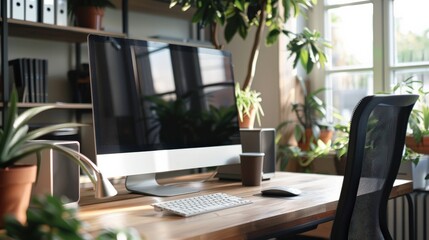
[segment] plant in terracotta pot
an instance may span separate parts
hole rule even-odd
[[[326,120],[326,104],[316,95],[326,90],[325,88],[318,89],[313,92],[308,92],[304,82],[300,80],[300,84],[303,92],[303,102],[292,103],[292,110],[295,114],[296,120],[290,120],[280,123],[277,127],[277,137],[278,153],[284,156],[278,156],[278,160],[283,161],[287,158],[291,157],[298,158],[299,166],[307,168],[315,158],[328,154],[331,149],[331,141],[334,131],[331,123]],[[298,146],[291,145],[287,143],[282,143],[283,134],[282,129],[291,125],[289,124],[293,124],[293,134]]]
[[[100,30],[102,29],[102,21],[104,14],[104,9],[107,7],[114,7],[113,3],[109,0],[68,0],[68,6],[69,14],[75,18],[76,24],[77,26],[95,29]]]
[[[1,228],[4,216],[10,214],[16,216],[19,221],[24,222],[26,218],[25,213],[29,203],[31,192],[32,183],[36,180],[37,170],[37,166],[27,165],[19,165],[20,160],[30,155],[36,154],[38,165],[42,159],[40,159],[40,152],[45,149],[53,149],[58,151],[77,163],[89,177],[97,190],[97,183],[104,180],[101,173],[92,172],[97,175],[97,179],[92,176],[88,168],[96,169],[90,160],[80,153],[69,148],[53,144],[46,141],[34,141],[45,135],[64,128],[83,126],[82,124],[74,123],[66,123],[53,125],[29,131],[28,122],[35,116],[44,111],[55,108],[55,106],[50,105],[31,108],[19,114],[17,105],[18,97],[16,89],[12,89],[10,105],[6,108],[5,117],[5,122],[0,132],[0,228]]]
[[[310,143],[316,143],[320,138],[325,144],[332,139],[333,133],[332,124],[327,121],[326,117],[327,111],[325,102],[320,99],[317,95],[326,90],[325,88],[318,89],[312,92],[308,92],[306,87],[304,81],[300,80],[300,84],[303,94],[303,102],[298,102],[292,103],[292,110],[296,116],[296,121],[292,121],[290,120],[280,123],[277,129],[280,130],[290,124],[294,124],[294,136],[300,148],[305,151],[310,149]]]
[[[257,120],[259,125],[261,124],[260,120],[260,116],[263,116],[264,114],[261,104],[262,98],[260,97],[260,93],[254,90],[250,90],[250,88],[244,89],[246,90],[241,90],[239,84],[237,83],[235,88],[235,92],[236,100],[239,116],[240,128],[253,128],[255,119]]]
[[[251,91],[252,85],[254,78],[262,39],[265,31],[265,42],[267,46],[271,45],[279,40],[279,36],[283,34],[290,39],[287,48],[294,57],[293,67],[296,67],[300,62],[307,73],[311,72],[314,66],[322,66],[326,63],[326,58],[322,48],[329,45],[322,40],[319,33],[305,28],[302,33],[293,33],[285,28],[288,22],[316,4],[318,0],[285,0],[281,1],[259,0],[233,0],[217,1],[195,0],[171,0],[170,8],[179,5],[184,12],[192,7],[195,11],[192,21],[200,24],[201,27],[209,27],[210,33],[210,39],[214,47],[218,49],[224,48],[219,39],[219,33],[220,27],[223,27],[223,35],[226,42],[230,42],[237,34],[243,39],[247,38],[250,31],[256,27],[256,31],[253,36],[250,54],[247,64],[246,76],[242,83],[241,91],[247,92]]]
[[[279,134],[276,140],[277,148],[277,153],[276,158],[280,165],[280,170],[286,170],[287,165],[289,164],[290,160],[296,160],[299,165],[299,168],[304,172],[312,172],[311,164],[315,159],[320,157],[327,156],[330,152],[332,150],[331,146],[331,142],[329,141],[325,143],[319,139],[315,142],[312,142],[307,150],[303,150],[299,147],[294,145],[288,144],[284,144],[280,143],[280,136]]]

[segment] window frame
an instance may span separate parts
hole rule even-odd
[[[373,67],[338,67],[332,68],[329,62],[324,69],[316,69],[309,75],[311,89],[315,89],[325,87],[329,89],[329,83],[328,79],[331,74],[344,72],[348,72],[352,73],[369,71],[373,71],[373,93],[388,92],[395,83],[395,71],[402,70],[425,69],[429,69],[429,62],[401,63],[399,64],[395,63],[395,46],[394,42],[395,32],[394,25],[393,0],[362,0],[351,3],[327,5],[325,0],[319,0],[318,4],[309,12],[308,26],[312,29],[316,29],[320,32],[322,36],[330,36],[328,22],[329,21],[327,11],[331,9],[349,6],[354,6],[368,3],[373,4]],[[332,106],[332,94],[326,90],[324,98],[328,106]],[[326,53],[330,54],[329,48]]]

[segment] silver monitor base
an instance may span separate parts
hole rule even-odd
[[[185,194],[198,192],[200,191],[198,188],[185,186],[179,186],[175,184],[167,185],[161,185],[157,182],[155,173],[147,174],[128,176],[126,178],[125,186],[127,190],[132,192],[137,193],[156,196],[165,197],[180,195]]]

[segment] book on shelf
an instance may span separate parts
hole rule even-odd
[[[11,83],[14,83],[17,89],[20,102],[41,103],[47,102],[47,60],[43,59],[25,58],[17,58],[19,59],[10,60],[9,63],[9,78]]]

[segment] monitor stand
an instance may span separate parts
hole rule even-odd
[[[180,186],[176,184],[162,185],[158,184],[155,173],[151,173],[149,174],[145,174],[128,176],[126,177],[125,186],[127,190],[136,193],[164,197],[180,195],[184,194],[193,193],[200,191],[199,189],[194,187]]]

